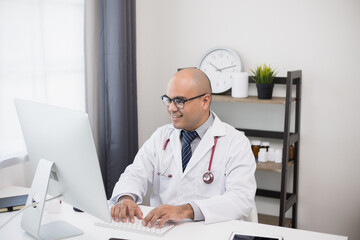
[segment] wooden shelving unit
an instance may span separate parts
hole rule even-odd
[[[267,171],[281,173],[282,169],[282,163],[268,162],[264,162],[266,163],[257,163],[257,166],[256,170],[261,171]],[[288,162],[288,167],[290,167],[294,163],[291,161]]]
[[[270,215],[262,214],[258,214],[258,217],[259,223],[262,223],[277,226],[278,226],[279,217]],[[292,222],[291,218],[285,218],[283,227],[290,227],[292,226]]]
[[[213,101],[222,102],[228,102],[243,103],[247,103],[266,104],[282,104],[282,105],[286,104],[286,98],[284,97],[274,97],[271,99],[258,99],[258,97],[256,96],[249,96],[246,98],[234,98],[229,95],[212,95],[212,99]],[[291,98],[291,102],[293,102],[297,99],[295,98]]]
[[[300,140],[300,120],[301,98],[301,91],[302,73],[300,69],[299,71],[291,71],[287,73],[287,77],[276,77],[274,81],[275,84],[282,84],[286,86],[286,97],[274,97],[269,100],[262,100],[257,98],[257,96],[250,96],[246,98],[233,98],[229,95],[213,95],[211,100],[218,102],[250,103],[253,104],[279,104],[284,105],[284,131],[267,131],[263,130],[236,128],[239,130],[244,132],[247,137],[255,137],[281,139],[283,143],[282,163],[267,162],[257,164],[257,170],[275,172],[281,174],[281,191],[275,191],[263,189],[257,189],[257,196],[280,199],[280,208],[278,216],[272,216],[263,214],[259,214],[259,222],[269,224],[297,228],[298,177],[298,172]],[[293,167],[293,180],[292,193],[286,192],[287,186],[287,180],[288,168]],[[291,133],[290,130],[290,120],[291,106],[294,101],[295,103],[295,132]],[[289,146],[294,143],[294,159],[289,160]],[[292,207],[292,218],[285,218],[285,213]],[[296,97],[292,97],[292,87],[295,86],[296,92]],[[253,80],[249,76],[249,83],[254,83]]]

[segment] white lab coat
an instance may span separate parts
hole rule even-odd
[[[147,192],[148,187],[152,187],[152,192],[150,198],[150,205],[154,207],[164,204],[177,205],[194,202],[199,206],[205,218],[205,222],[209,223],[234,219],[243,219],[248,216],[254,204],[254,198],[256,190],[256,183],[254,174],[256,166],[249,141],[242,132],[223,122],[214,114],[215,118],[213,124],[207,131],[195,150],[184,172],[182,170],[180,129],[176,129],[170,124],[158,128],[140,149],[135,158],[133,164],[129,165],[121,176],[114,188],[110,204],[114,204],[120,194],[131,193],[137,197],[137,204],[141,203],[143,198]],[[219,136],[212,161],[211,171],[214,176],[214,181],[210,184],[204,183],[202,176],[208,169],[215,136]],[[163,172],[168,167],[165,176],[158,176],[157,172]],[[170,139],[165,151],[163,149],[165,140]],[[172,174],[171,178],[166,176]]]

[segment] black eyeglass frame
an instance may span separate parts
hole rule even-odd
[[[174,102],[175,106],[179,109],[183,109],[184,107],[184,103],[189,101],[206,95],[208,93],[204,93],[204,94],[199,95],[195,97],[188,99],[183,99],[176,97],[172,99],[165,94],[161,96],[162,101],[163,101],[164,106],[168,108],[171,104],[171,102]],[[164,98],[166,98],[170,100],[168,107],[165,102],[164,103]],[[177,105],[181,103],[183,105],[181,108]]]

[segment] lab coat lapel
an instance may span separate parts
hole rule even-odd
[[[203,158],[214,145],[214,140],[216,135],[220,137],[225,135],[226,133],[225,128],[223,124],[217,116],[213,113],[215,117],[213,124],[207,131],[194,152],[187,166],[183,175],[183,177]],[[207,169],[203,170],[206,171]]]
[[[170,136],[170,143],[174,160],[176,167],[176,173],[180,175],[181,178],[182,172],[182,168],[181,149],[181,145],[180,134],[180,130],[178,129],[174,129],[174,130]]]
[[[214,144],[214,136],[208,131],[200,142],[193,154],[185,170],[184,175],[186,175],[204,156],[213,146]]]

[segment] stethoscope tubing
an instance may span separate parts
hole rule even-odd
[[[214,146],[213,146],[211,155],[208,169],[209,173],[211,171],[211,167],[214,153],[216,146],[218,138],[218,136],[215,136],[214,141]]]
[[[215,150],[217,144],[218,136],[215,136],[214,141],[214,145],[212,148],[212,150],[208,168],[208,170],[203,176],[203,180],[206,184],[210,184],[214,180],[214,176],[211,172],[211,168],[214,154]],[[161,162],[160,165],[162,164],[163,156],[167,146],[170,140],[170,138],[167,138],[164,143],[162,150]],[[156,174],[159,176],[164,176],[170,178],[172,177],[172,174],[165,175],[165,173],[168,169],[170,165],[170,162],[167,167],[163,173],[159,172]]]

